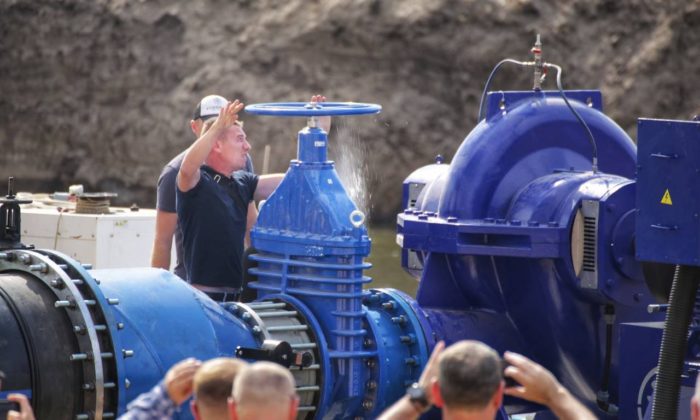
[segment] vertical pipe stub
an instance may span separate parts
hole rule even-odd
[[[20,200],[16,198],[14,190],[14,177],[8,177],[8,190],[7,194],[4,198],[0,198],[0,250],[15,249],[26,249],[27,247],[21,243],[21,213],[20,204],[27,204],[33,202],[30,200]]]
[[[545,73],[543,68],[542,51],[542,45],[541,41],[540,34],[537,34],[535,43],[530,51],[533,53],[534,65],[534,73],[533,90],[540,91],[543,80],[544,82]]]

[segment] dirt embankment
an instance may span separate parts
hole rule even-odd
[[[578,0],[570,2],[514,0],[467,1],[447,0],[240,0],[236,1],[94,0],[0,0],[0,176],[15,175],[22,190],[65,190],[70,183],[85,183],[88,189],[119,192],[121,202],[153,207],[155,182],[163,164],[193,141],[187,122],[198,98],[214,92],[249,103],[306,100],[312,92],[324,92],[331,100],[375,102],[385,106],[381,115],[338,121],[340,143],[358,135],[366,149],[361,158],[372,199],[373,220],[391,220],[399,203],[401,181],[411,170],[430,162],[439,152],[449,159],[474,124],[481,89],[492,66],[503,57],[526,59],[535,33],[542,33],[546,60],[563,65],[565,87],[602,89],[607,113],[634,137],[636,117],[687,118],[700,111],[700,7],[696,1],[636,0]],[[295,152],[294,134],[303,122],[249,116],[245,118],[257,168],[262,168],[262,150],[267,143],[273,147],[273,171],[283,171]],[[495,89],[529,89],[531,75],[507,67],[494,82]]]

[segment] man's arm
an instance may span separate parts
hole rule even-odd
[[[170,269],[171,252],[173,237],[176,229],[177,221],[177,214],[175,213],[159,210],[157,210],[156,217],[155,237],[153,247],[151,259],[151,266],[168,270]]]
[[[196,186],[200,178],[200,169],[220,135],[237,121],[238,117],[237,113],[243,108],[244,104],[236,100],[232,103],[228,103],[221,111],[218,117],[209,130],[192,144],[185,155],[177,177],[177,185],[180,191],[187,192]]]
[[[179,362],[171,367],[166,374],[165,378],[149,391],[140,395],[128,404],[126,412],[120,416],[118,420],[144,420],[168,418],[172,418],[176,408],[189,398],[193,390],[193,381],[194,375],[201,365],[201,361],[191,358]]]
[[[505,394],[542,404],[548,407],[560,420],[593,420],[597,418],[564,387],[560,384],[550,371],[526,357],[516,353],[506,352],[503,357],[510,365],[505,370],[504,375],[517,381],[519,386],[505,388]]]
[[[418,382],[425,392],[429,405],[433,404],[431,391],[433,382],[437,381],[438,367],[438,359],[445,347],[445,343],[441,341],[435,345],[432,353]],[[418,419],[422,412],[416,408],[407,395],[405,395],[382,413],[377,420],[413,420]]]
[[[249,248],[251,245],[250,232],[252,228],[256,222],[258,214],[258,211],[254,201],[251,201],[248,207],[246,229],[244,243],[245,248]]]
[[[254,200],[258,201],[260,200],[267,199],[277,187],[280,183],[284,177],[284,174],[279,173],[275,174],[262,175],[259,177],[257,186],[254,193]]]

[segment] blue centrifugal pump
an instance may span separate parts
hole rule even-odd
[[[697,375],[699,313],[696,305],[700,201],[694,176],[700,169],[700,122],[639,120],[639,150],[625,132],[603,113],[601,93],[593,90],[563,91],[560,67],[543,61],[539,44],[532,62],[501,61],[488,79],[477,124],[448,164],[441,159],[410,174],[403,184],[403,211],[397,216],[397,241],[402,249],[402,266],[420,282],[416,299],[394,289],[370,289],[366,263],[371,247],[364,216],[351,201],[327,156],[328,137],[317,121],[322,116],[378,113],[379,105],[354,103],[291,103],[251,105],[245,109],[253,114],[308,118],[308,126],[298,133],[298,153],[281,184],[263,205],[251,237],[258,254],[252,254],[255,298],[253,302],[217,304],[170,273],[154,269],[94,270],[52,250],[37,250],[21,244],[19,203],[11,188],[0,209],[0,368],[7,376],[0,394],[22,392],[30,396],[38,419],[112,419],[123,412],[128,402],[157,383],[171,365],[186,357],[235,356],[250,360],[274,360],[292,370],[301,400],[299,418],[374,418],[417,380],[437,340],[480,339],[500,351],[518,351],[544,365],[601,418],[641,419],[652,411],[652,395],[656,389],[655,418],[675,418],[678,398],[685,398]],[[535,86],[531,91],[486,92],[497,69],[507,63],[534,69]],[[537,412],[543,407],[508,398],[500,415]],[[557,90],[545,91],[541,87],[548,70],[557,70]],[[674,264],[679,266],[669,301]]]

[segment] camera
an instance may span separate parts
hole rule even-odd
[[[0,399],[0,420],[7,418],[7,413],[12,410],[20,412],[20,407],[17,402],[11,401],[4,399]],[[2,382],[7,378],[4,372],[0,370],[0,391],[2,388]]]
[[[1,400],[0,401],[0,419],[4,419],[7,418],[7,415],[9,411],[13,410],[17,412],[20,412],[20,407],[18,403],[13,401],[3,399]]]

